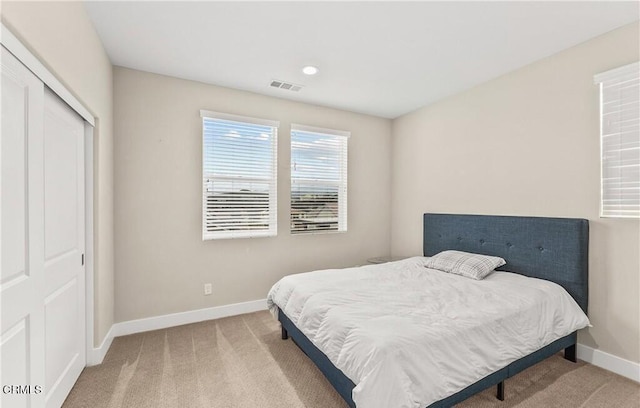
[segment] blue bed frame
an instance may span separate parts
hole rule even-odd
[[[423,219],[423,254],[428,257],[444,250],[457,250],[503,257],[507,263],[499,269],[552,281],[564,287],[586,313],[588,302],[588,252],[589,228],[588,221],[583,219],[534,217],[440,214],[426,214]],[[497,398],[504,400],[504,380],[564,349],[566,359],[576,362],[577,333],[574,332],[508,365],[449,397],[432,404],[427,408],[441,408],[450,407],[489,387],[497,385]],[[279,311],[283,340],[291,336],[293,340],[317,366],[336,390],[352,408],[356,407],[352,399],[352,390],[356,385],[338,369],[331,362],[289,319],[285,314]]]

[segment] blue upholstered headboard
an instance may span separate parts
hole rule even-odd
[[[425,256],[431,256],[444,250],[456,250],[498,256],[504,258],[507,264],[498,269],[556,282],[567,290],[586,313],[588,302],[588,251],[589,229],[588,220],[582,219],[531,217],[473,215],[436,214],[426,213],[424,217],[423,244],[423,252]]]

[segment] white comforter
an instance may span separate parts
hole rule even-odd
[[[589,324],[587,317],[568,293],[557,284],[506,272],[495,272],[480,281],[425,268],[423,257],[415,257],[396,262],[337,270],[325,270],[286,276],[274,285],[268,295],[268,306],[275,316],[279,307],[303,333],[355,384],[352,396],[358,408],[424,407],[457,392],[514,361],[568,334]]]

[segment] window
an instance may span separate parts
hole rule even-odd
[[[201,111],[203,131],[203,240],[212,239],[275,236],[277,232],[277,178],[276,174],[277,140],[277,122],[206,111]]]
[[[291,230],[292,234],[347,230],[347,143],[350,132],[315,128],[299,125],[292,125],[291,130]]]
[[[600,86],[601,172],[601,217],[619,217],[640,218],[640,63],[635,63],[596,75],[594,79]]]

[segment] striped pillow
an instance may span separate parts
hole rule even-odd
[[[426,260],[425,267],[459,275],[479,280],[484,278],[497,268],[505,264],[505,260],[499,257],[490,256],[459,251],[452,250],[448,250],[439,253]]]

